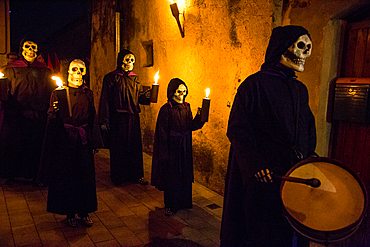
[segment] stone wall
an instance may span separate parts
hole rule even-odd
[[[7,64],[7,60],[6,55],[10,50],[10,26],[9,5],[9,0],[0,0],[0,68],[5,65]]]

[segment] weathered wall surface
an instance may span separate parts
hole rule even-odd
[[[9,0],[0,0],[0,67],[6,65],[7,61],[6,54],[11,51],[10,50],[10,27],[9,6]]]
[[[155,72],[159,69],[160,79],[160,93],[158,103],[142,107],[142,123],[144,147],[146,151],[151,152],[156,119],[160,108],[167,101],[166,94],[167,85],[171,78],[178,77],[185,81],[190,89],[186,100],[190,103],[194,116],[198,107],[201,107],[202,100],[205,96],[205,89],[210,87],[211,106],[209,120],[201,130],[193,132],[194,168],[195,180],[223,194],[229,150],[229,142],[226,135],[228,117],[237,87],[247,76],[259,70],[271,31],[272,20],[271,16],[273,12],[270,2],[266,0],[241,1],[235,0],[226,1],[212,0],[177,2],[181,12],[185,11],[185,15],[179,15],[184,27],[185,37],[181,38],[179,29],[166,1],[141,1],[135,0],[133,7],[133,15],[135,22],[135,38],[130,41],[130,48],[137,56],[137,64],[134,71],[141,77],[141,82],[145,85],[152,85]],[[154,67],[142,67],[146,61],[146,55],[141,42],[153,39],[154,59]]]
[[[259,0],[248,1],[232,0],[227,1],[213,0],[199,0],[177,1],[181,13],[180,18],[185,30],[185,37],[182,38],[175,20],[171,13],[169,1],[157,0],[120,1],[122,17],[121,24],[121,47],[130,49],[136,56],[134,72],[138,74],[143,85],[150,86],[154,81],[154,75],[159,69],[159,78],[160,89],[158,103],[142,107],[141,119],[144,150],[151,154],[156,120],[160,107],[167,102],[166,94],[167,86],[171,78],[178,77],[185,81],[189,88],[189,94],[187,100],[190,104],[195,115],[197,108],[201,106],[202,100],[205,96],[205,89],[210,88],[211,107],[209,121],[202,129],[193,133],[194,164],[195,180],[223,194],[225,178],[229,149],[229,142],[226,136],[227,123],[230,110],[238,85],[249,75],[257,71],[263,62],[265,50],[271,33],[273,8],[279,1]],[[115,3],[106,0],[96,1],[93,7],[92,26],[91,83],[97,102],[100,94],[102,77],[107,73],[115,68],[114,49],[114,19]],[[145,67],[147,63],[147,55],[143,45],[146,42],[153,42],[153,66]]]
[[[323,56],[325,27],[333,16],[359,2],[355,0],[317,0],[313,1],[307,0],[284,1],[280,0],[224,0],[176,0],[181,11],[180,20],[184,27],[185,37],[182,38],[175,20],[170,11],[170,2],[162,0],[121,0],[121,48],[127,48],[134,52],[136,59],[134,72],[139,75],[141,83],[149,87],[154,81],[154,76],[158,69],[160,89],[158,103],[142,107],[141,120],[144,150],[151,154],[156,120],[160,107],[167,102],[166,93],[167,85],[171,78],[178,77],[185,81],[190,89],[187,101],[191,104],[194,116],[198,107],[201,107],[202,99],[205,95],[205,89],[210,88],[211,107],[209,121],[202,129],[193,133],[194,171],[196,181],[222,194],[224,189],[224,179],[226,172],[230,144],[226,136],[228,117],[236,91],[240,83],[249,75],[259,70],[262,63],[272,28],[283,23],[303,26],[309,30],[313,41],[313,53],[306,63],[306,70],[297,76],[307,85],[310,95],[310,104],[315,116],[321,115],[319,121],[324,121],[325,114],[318,114],[318,108],[320,99],[320,78]],[[92,35],[91,82],[97,101],[100,95],[101,82],[104,75],[115,68],[114,39],[114,17],[115,5],[107,0],[99,0],[93,10]],[[153,66],[147,66],[147,53],[144,46],[152,41],[153,47]],[[319,137],[319,142],[328,141],[323,138]]]
[[[116,65],[115,44],[115,7],[113,2],[108,0],[102,0],[100,1],[92,1],[92,9],[91,32],[91,47],[90,80],[90,87],[94,93],[95,105],[98,106],[100,97],[103,78],[105,74],[115,69]]]

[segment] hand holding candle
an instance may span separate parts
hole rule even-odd
[[[159,89],[159,85],[156,83],[158,83],[159,75],[159,70],[158,70],[154,77],[155,82],[152,86],[151,93],[151,97],[150,102],[155,103],[157,103],[158,93]]]
[[[0,72],[0,100],[5,101],[7,100],[8,90],[8,81],[6,77],[4,77],[4,74]]]
[[[201,122],[208,122],[209,113],[210,103],[210,98],[208,98],[210,91],[210,90],[208,87],[206,90],[206,97],[204,98],[203,99],[201,112],[200,116],[201,114]]]
[[[64,118],[68,118],[72,116],[72,112],[70,100],[69,95],[69,88],[65,86],[63,86],[63,84],[62,80],[58,77],[57,76],[53,76],[52,79],[55,80],[58,87],[55,91],[56,94],[58,99],[58,104],[59,114],[62,119]]]

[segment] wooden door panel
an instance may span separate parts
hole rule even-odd
[[[366,141],[364,148],[363,164],[362,166],[361,177],[363,180],[368,190],[369,193],[370,191],[370,126],[367,126]]]
[[[331,133],[329,157],[340,161],[358,173],[370,190],[370,124],[366,124],[340,121],[333,121]],[[357,78],[370,77],[370,20],[349,24],[346,31],[346,35],[343,50],[343,56],[341,77],[353,77]]]
[[[345,164],[349,167],[353,168],[353,159],[355,150],[354,149],[355,144],[357,140],[356,132],[356,128],[357,124],[353,123],[347,123],[346,125],[344,139],[341,143],[342,143],[343,149],[343,156],[341,160]]]
[[[370,77],[370,30],[368,30],[367,37],[366,49],[364,63],[363,77]]]
[[[363,164],[366,141],[366,138],[367,130],[366,126],[362,126],[358,124],[360,126],[356,126],[356,131],[355,135],[357,139],[354,145],[354,154],[352,164],[352,169],[362,177],[363,169]]]
[[[353,77],[358,78],[363,77],[363,71],[365,58],[366,52],[366,47],[368,30],[366,29],[358,29],[357,32],[357,37],[355,55],[353,67]]]
[[[353,67],[355,56],[355,51],[357,40],[357,31],[355,30],[349,30],[347,46],[348,48],[345,53],[346,53],[345,57],[344,66],[344,73],[343,77],[352,77],[353,73]]]

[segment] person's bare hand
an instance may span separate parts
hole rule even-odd
[[[269,183],[267,182],[272,183],[273,181],[272,176],[270,175],[274,174],[268,170],[270,169],[262,169],[262,170],[258,172],[254,175],[259,182],[260,182]]]

